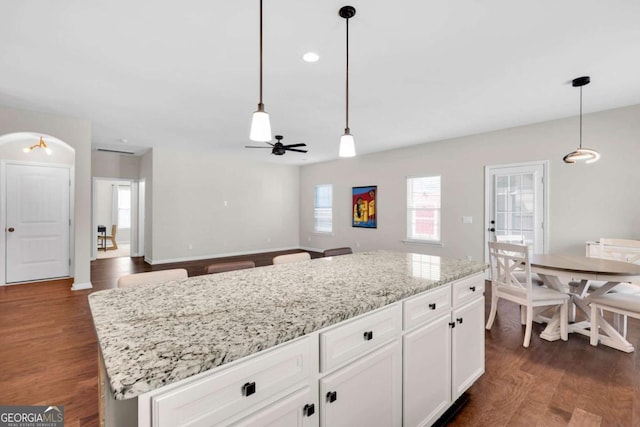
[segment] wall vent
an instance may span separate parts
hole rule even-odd
[[[107,152],[114,153],[131,155],[135,155],[135,153],[133,152],[117,150],[109,149],[98,148],[97,151]]]

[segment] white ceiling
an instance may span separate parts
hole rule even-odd
[[[579,90],[570,86],[570,79],[590,74],[593,82],[584,88],[584,113],[640,103],[640,0],[547,0],[527,1],[501,0],[363,0],[346,2],[329,0],[264,0],[264,101],[275,134],[283,134],[285,143],[307,142],[309,154],[288,153],[283,157],[271,156],[269,150],[246,150],[251,116],[258,103],[258,0],[215,1],[207,0],[167,1],[25,0],[3,2],[0,14],[0,104],[85,118],[93,123],[93,146],[137,151],[140,147],[163,146],[212,150],[287,164],[305,164],[337,158],[338,144],[345,125],[345,21],[337,15],[340,7],[351,3],[358,11],[350,23],[350,75],[351,97],[350,126],[359,154],[367,153],[576,115],[579,107]],[[302,62],[301,55],[310,49],[320,54],[320,61],[314,64]]]

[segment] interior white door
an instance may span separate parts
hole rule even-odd
[[[533,253],[546,253],[546,248],[544,231],[546,219],[545,195],[546,191],[546,162],[541,162],[516,165],[492,166],[487,167],[485,188],[486,198],[486,209],[487,231],[485,241],[485,253],[487,253],[487,242],[499,240],[516,243],[524,242],[530,247]]]
[[[12,164],[8,164],[6,170],[6,283],[10,283],[39,280],[69,276],[70,268],[70,169],[63,167],[58,167]]]

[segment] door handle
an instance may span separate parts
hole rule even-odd
[[[493,232],[495,232],[495,228],[494,227],[490,227],[489,229],[488,227],[488,231]]]
[[[10,227],[6,230],[9,232],[13,232],[16,230],[12,227]]]

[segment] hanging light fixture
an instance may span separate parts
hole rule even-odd
[[[582,87],[590,83],[590,76],[582,76],[584,77],[579,77],[572,80],[572,87],[580,87],[580,127],[579,148],[563,157],[565,163],[573,164],[583,160],[588,164],[593,163],[599,160],[600,154],[596,151],[592,149],[582,147]]]
[[[355,15],[356,11],[354,7],[350,6],[344,6],[339,11],[339,16],[346,20],[346,122],[345,131],[340,140],[339,153],[339,157],[352,157],[356,155],[354,139],[350,133],[349,124],[349,19]]]
[[[34,150],[35,149],[42,149],[46,152],[47,156],[52,154],[52,150],[48,147],[44,140],[42,136],[41,136],[39,141],[40,142],[29,147],[25,147],[22,152],[28,153]]]
[[[263,15],[262,11],[263,7],[263,2],[260,0],[260,59],[259,98],[258,109],[253,114],[250,135],[250,140],[258,142],[266,142],[271,141],[271,129],[269,115],[264,111],[263,96],[263,71],[262,73],[263,64]]]

